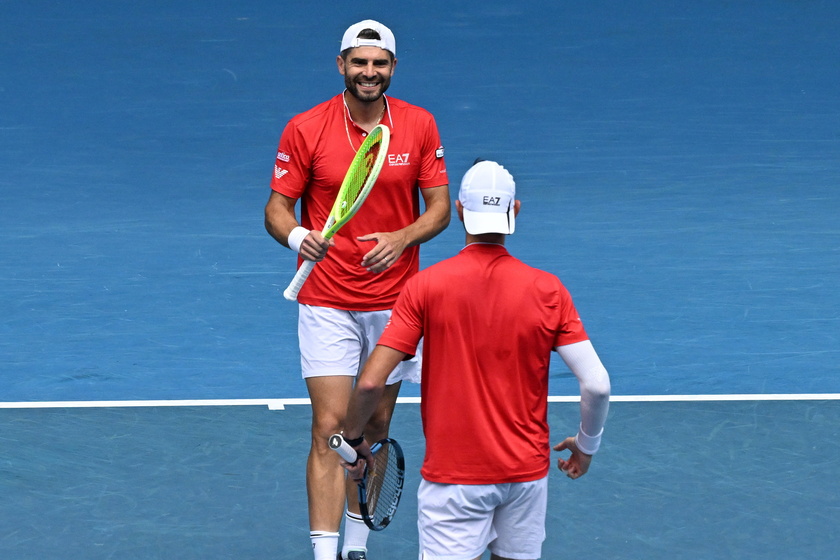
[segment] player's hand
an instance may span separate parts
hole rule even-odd
[[[372,456],[370,451],[370,447],[367,441],[363,440],[359,445],[353,448],[357,454],[357,461],[353,464],[341,460],[341,464],[346,470],[349,477],[358,483],[363,479],[367,468],[372,468]]]
[[[357,237],[357,241],[366,242],[375,241],[376,245],[362,259],[361,266],[373,273],[380,273],[391,267],[401,255],[406,247],[406,243],[403,235],[398,232],[377,232],[363,236]]]
[[[299,253],[304,259],[312,261],[319,262],[324,259],[329,248],[335,245],[334,239],[325,239],[321,232],[313,230],[306,236],[301,244]]]
[[[558,458],[558,468],[567,475],[570,479],[576,479],[584,475],[588,470],[592,459],[592,455],[585,454],[578,449],[574,437],[569,437],[552,447],[554,451],[562,451],[567,450],[571,451],[571,455],[568,459]]]

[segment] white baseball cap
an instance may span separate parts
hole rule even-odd
[[[461,183],[459,194],[459,200],[463,208],[465,230],[472,235],[488,233],[513,234],[515,227],[515,183],[511,174],[501,165],[493,161],[477,160],[464,176]]]
[[[394,35],[388,27],[374,20],[365,20],[350,26],[345,32],[342,39],[340,53],[349,48],[368,46],[378,47],[389,51],[396,57],[396,43]],[[365,39],[357,37],[363,29],[371,29],[379,33],[380,39]]]

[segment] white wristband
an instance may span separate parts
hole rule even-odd
[[[311,231],[301,226],[297,226],[292,230],[288,236],[287,241],[290,249],[291,249],[297,253],[300,253],[300,249],[301,245],[306,237]]]
[[[575,438],[575,443],[580,451],[588,455],[594,455],[599,449],[603,432],[603,427],[597,436],[591,436],[585,433],[581,427]]]

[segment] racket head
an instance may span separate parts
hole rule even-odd
[[[325,238],[329,238],[348,221],[358,210],[364,202],[374,185],[384,164],[390,141],[390,129],[385,125],[379,124],[370,131],[355,155],[343,180],[330,214],[334,221],[329,227],[325,227],[322,233]]]
[[[401,447],[394,439],[386,438],[374,444],[371,448],[374,465],[372,469],[368,469],[364,478],[358,489],[360,512],[366,525],[372,530],[379,531],[385,528],[392,520],[398,506],[402,493],[405,474],[405,464],[404,455]]]

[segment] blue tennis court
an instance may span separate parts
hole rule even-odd
[[[333,63],[344,28],[366,17],[381,19],[396,32],[399,63],[390,93],[433,111],[445,143],[453,197],[462,174],[477,156],[499,160],[514,173],[523,207],[510,252],[561,277],[573,295],[588,331],[611,375],[614,398],[603,446],[589,474],[577,482],[553,475],[545,557],[825,559],[834,555],[840,500],[836,474],[840,451],[840,227],[840,112],[838,108],[840,7],[827,1],[559,2],[518,5],[500,1],[379,4],[365,1],[341,7],[323,1],[286,5],[257,0],[200,5],[187,2],[35,2],[0,2],[0,426],[0,555],[4,558],[309,558],[303,479],[310,417],[297,357],[296,309],[280,295],[294,272],[294,256],[267,236],[261,220],[277,141],[287,118],[341,91],[342,83]],[[370,538],[370,558],[416,558],[414,495],[423,447],[416,387],[405,387],[393,431],[408,453],[409,487],[393,527]],[[557,359],[552,368],[552,425],[560,437],[575,427],[577,383]],[[457,221],[421,250],[426,265],[459,251],[464,236]]]

